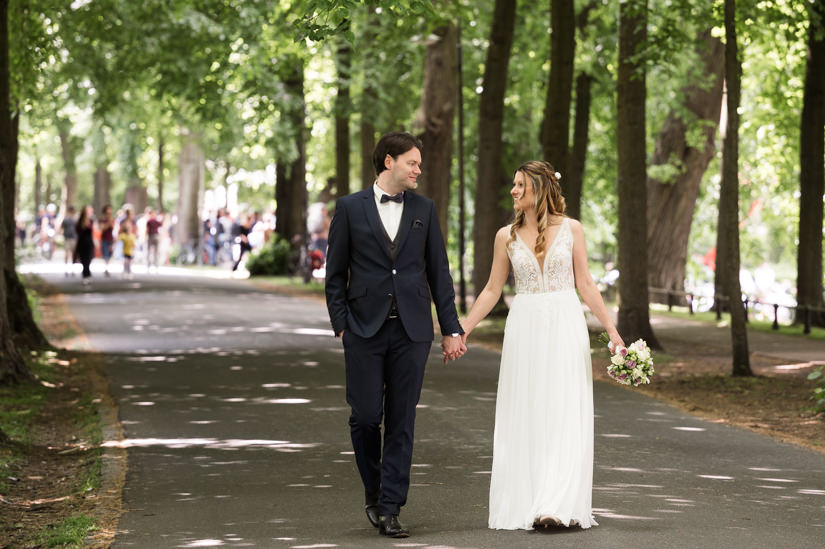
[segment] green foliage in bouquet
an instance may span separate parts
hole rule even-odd
[[[274,276],[286,274],[291,251],[289,243],[277,234],[273,234],[272,238],[259,250],[253,252],[246,263],[246,267],[251,276]]]

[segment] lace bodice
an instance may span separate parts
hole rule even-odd
[[[516,237],[507,247],[507,251],[513,270],[517,294],[533,294],[575,289],[575,283],[572,259],[573,236],[569,226],[569,220],[565,217],[555,238],[546,249],[543,272],[539,265],[536,255],[520,237],[516,232]]]

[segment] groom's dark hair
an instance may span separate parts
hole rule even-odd
[[[373,160],[376,176],[386,169],[384,160],[388,154],[394,159],[400,155],[409,151],[413,148],[418,148],[423,154],[423,146],[420,140],[408,132],[391,132],[381,137],[376,145],[373,154]]]

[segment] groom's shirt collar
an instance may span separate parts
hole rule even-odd
[[[373,186],[374,196],[379,215],[386,231],[391,240],[394,240],[398,231],[403,210],[403,203],[398,203],[393,201],[381,202],[381,197],[385,194],[389,194],[380,187],[376,181]]]

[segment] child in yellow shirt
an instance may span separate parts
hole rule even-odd
[[[123,269],[123,276],[126,278],[132,278],[131,266],[136,240],[136,236],[134,233],[134,229],[130,221],[125,221],[120,225],[118,238],[122,243],[122,249],[124,258]]]

